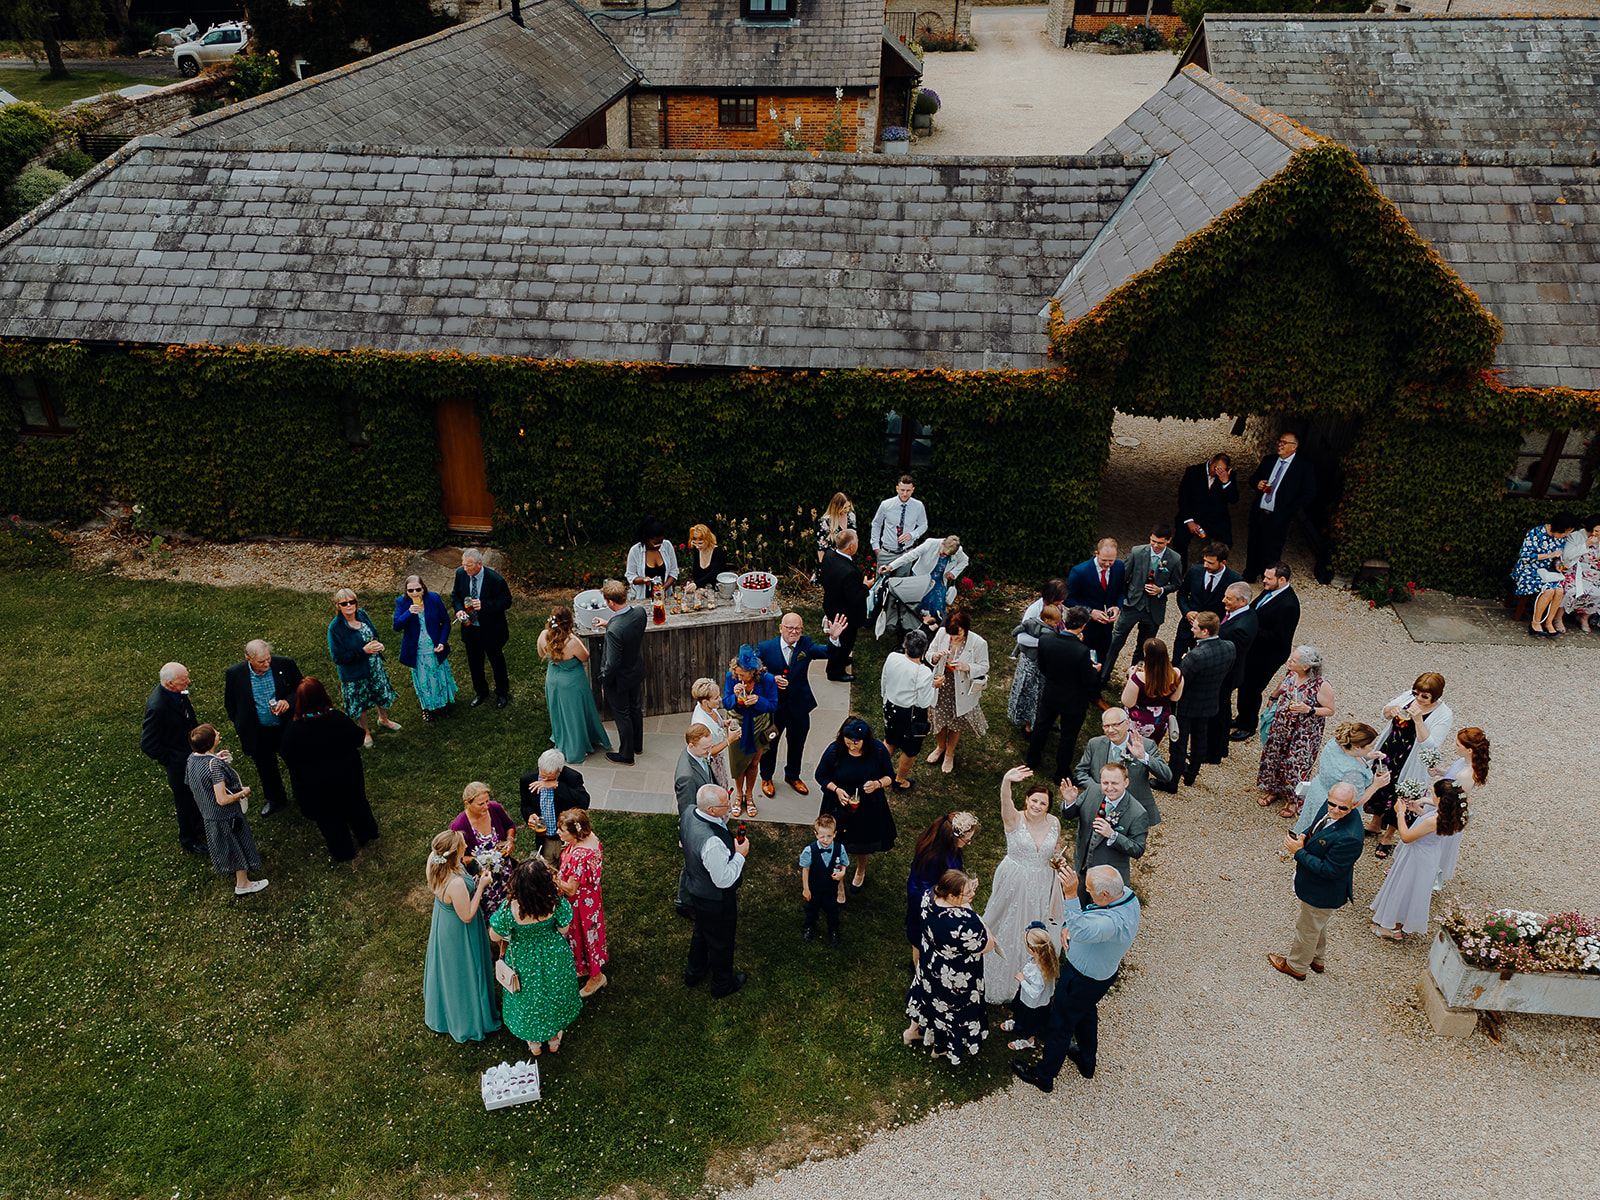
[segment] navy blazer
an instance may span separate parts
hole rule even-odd
[[[1095,559],[1091,558],[1073,567],[1067,577],[1067,603],[1071,606],[1081,606],[1092,610],[1118,607],[1122,605],[1126,587],[1126,563],[1120,559],[1115,561],[1108,570],[1109,586],[1101,588],[1099,566]]]
[[[1227,687],[1240,687],[1243,681],[1247,656],[1259,635],[1258,619],[1248,606],[1241,609],[1222,623],[1217,636],[1221,640],[1232,643],[1235,648],[1234,663],[1224,682]]]
[[[370,656],[365,653],[366,642],[359,631],[351,628],[342,615],[338,615],[330,622],[327,632],[327,640],[330,656],[336,665],[338,677],[341,683],[359,682],[368,678],[371,673]],[[373,629],[376,635],[376,627],[364,609],[357,608],[357,618]]]
[[[831,645],[814,641],[807,635],[802,635],[793,648],[792,663],[785,664],[780,637],[775,637],[759,642],[756,652],[772,677],[787,677],[787,686],[778,690],[778,710],[808,714],[818,706],[809,682],[808,670],[812,661],[826,663],[831,653]]]
[[[1305,846],[1295,853],[1296,869],[1294,884],[1295,895],[1306,904],[1319,908],[1336,909],[1348,903],[1353,898],[1353,870],[1365,843],[1361,808],[1357,808],[1308,838]],[[1328,813],[1325,801],[1319,808],[1313,826]]]
[[[422,626],[426,625],[430,646],[444,644],[444,652],[435,652],[437,660],[442,662],[449,654],[448,641],[452,623],[450,612],[439,595],[430,589],[424,592],[423,611],[420,619],[410,612],[411,599],[403,593],[397,597],[393,622],[394,629],[403,633],[399,662],[410,669],[417,666],[417,655]]]
[[[495,571],[484,565],[480,573],[482,577],[479,587],[480,608],[477,612],[475,628],[481,630],[486,643],[503,645],[509,636],[506,613],[512,604],[512,596],[504,578]],[[454,611],[464,611],[464,601],[470,594],[471,580],[464,569],[458,567],[454,576],[451,605]]]

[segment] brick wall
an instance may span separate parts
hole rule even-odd
[[[718,96],[714,93],[671,93],[665,94],[668,149],[749,149],[774,150],[783,148],[778,124],[792,131],[796,115],[801,119],[799,135],[811,149],[819,149],[834,111],[835,97],[831,91],[812,94],[760,95],[756,99],[757,122],[754,128],[723,128],[718,125]],[[847,93],[843,99],[845,152],[872,149],[870,143],[862,145],[862,130],[875,128],[876,116],[875,90],[862,93]],[[635,124],[635,145],[641,145],[640,130]],[[776,124],[769,114],[770,109],[778,113]]]
[[[154,132],[189,118],[199,101],[228,100],[229,78],[225,75],[210,73],[162,88],[155,92],[133,99],[119,97],[101,103],[72,110],[74,114],[91,114],[98,119],[94,132],[108,134],[125,134],[132,137]]]
[[[661,148],[659,111],[661,99],[660,93],[635,91],[626,98],[630,128],[628,145],[636,149],[652,150]]]
[[[909,17],[916,31],[929,25],[939,31],[949,32],[953,27],[957,33],[970,37],[973,4],[965,0],[886,0],[886,22],[896,34],[903,32],[903,24]]]
[[[1145,23],[1142,5],[1138,10],[1125,13],[1108,13],[1078,14],[1074,21],[1071,16],[1071,0],[1051,0],[1049,32],[1052,42],[1057,45],[1065,45],[1065,25],[1058,40],[1055,25],[1057,7],[1066,8],[1067,23],[1078,37],[1092,36],[1110,24],[1118,23],[1128,28]],[[1159,29],[1170,42],[1185,27],[1182,18],[1176,14],[1155,13],[1150,16],[1150,24]]]

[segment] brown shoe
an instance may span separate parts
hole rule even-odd
[[[760,785],[763,795],[769,798],[773,797],[775,793],[775,784],[770,780],[762,780]]]
[[[1306,977],[1304,973],[1295,971],[1284,956],[1277,954],[1269,954],[1265,957],[1273,968],[1297,980],[1303,981]]]
[[[1325,972],[1325,964],[1319,960],[1312,960],[1309,966],[1312,971],[1320,975]]]
[[[802,779],[795,779],[786,781],[791,788],[800,795],[808,795],[810,790],[807,784]]]

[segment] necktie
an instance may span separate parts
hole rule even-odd
[[[1319,833],[1329,822],[1329,817],[1325,815],[1313,824],[1307,835],[1307,839]]]
[[[1275,500],[1275,494],[1287,465],[1287,460],[1279,458],[1274,466],[1269,482],[1267,497],[1270,500]]]
[[[1109,573],[1108,568],[1102,567],[1100,573],[1102,591],[1109,590]]]
[[[907,506],[906,502],[901,502],[900,509],[899,519],[896,530],[897,537],[904,532],[905,517]]]
[[[1205,577],[1205,590],[1208,591],[1214,590],[1216,584],[1217,576],[1208,572]]]
[[[794,648],[786,642],[783,646],[783,652],[786,665],[792,665]]]
[[[1271,599],[1276,594],[1275,590],[1269,590],[1264,592],[1257,602],[1258,609]]]

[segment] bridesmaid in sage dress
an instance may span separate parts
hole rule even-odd
[[[581,763],[592,751],[612,749],[612,745],[600,719],[586,668],[590,655],[582,640],[573,633],[573,615],[569,607],[561,606],[554,609],[537,641],[537,653],[548,663],[545,682],[547,707],[551,724],[551,742],[561,751],[569,764]]]
[[[425,1022],[430,1030],[451,1035],[457,1042],[480,1041],[501,1027],[495,1004],[492,951],[480,906],[487,889],[461,868],[466,845],[459,831],[447,830],[434,837],[425,875],[435,900],[426,955],[424,980]]]
[[[509,902],[498,909],[489,922],[494,941],[505,946],[505,960],[518,977],[519,989],[503,995],[503,1017],[507,1030],[528,1044],[531,1055],[539,1056],[546,1044],[552,1053],[559,1051],[565,1029],[575,1020],[582,1006],[572,948],[564,933],[574,918],[571,905],[559,895],[555,880],[541,857],[522,862],[511,878]]]
[[[1026,930],[1031,922],[1043,921],[1055,928],[1060,922],[1063,897],[1051,861],[1056,854],[1061,832],[1059,819],[1051,813],[1052,788],[1041,778],[1028,787],[1021,811],[1012,800],[1012,786],[1033,774],[1029,767],[1018,765],[1004,775],[1000,792],[1000,812],[1006,840],[1006,853],[994,875],[989,901],[982,920],[994,939],[994,950],[984,960],[984,995],[989,1004],[1011,1004],[1019,989],[1017,975],[1030,960],[1025,944]]]

